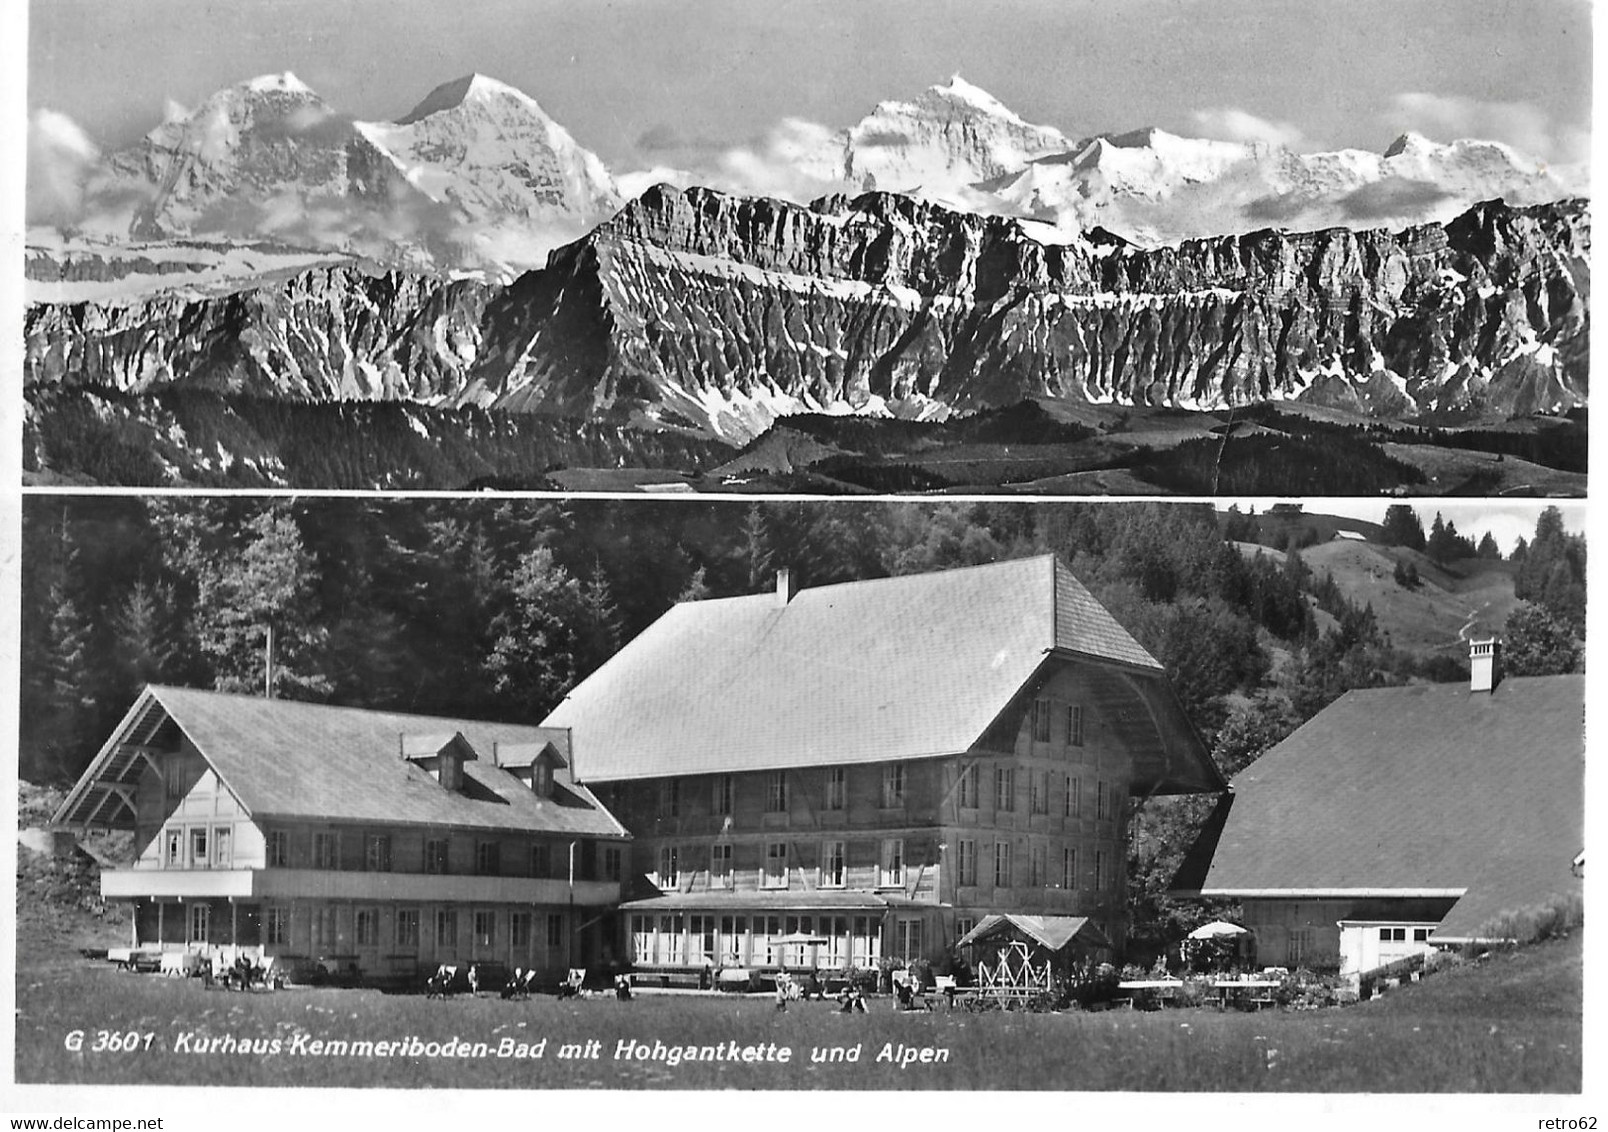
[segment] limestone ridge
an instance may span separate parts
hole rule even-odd
[[[33,306],[26,317],[28,385],[88,384],[138,391],[176,383],[304,399],[402,398],[686,428],[741,444],[783,415],[810,410],[936,418],[1039,396],[1205,408],[1293,398],[1391,418],[1433,414],[1519,415],[1566,410],[1587,400],[1589,216],[1580,200],[1520,208],[1484,202],[1448,223],[1391,231],[1254,232],[1147,250],[1098,231],[1061,246],[1038,243],[1013,219],[973,215],[890,193],[826,197],[810,206],[660,186],[508,286],[327,267],[278,285],[205,302],[155,301],[121,307]]]

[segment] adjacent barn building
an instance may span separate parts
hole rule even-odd
[[[868,966],[880,959],[940,957],[990,912],[1087,919],[1118,948],[1125,938],[1125,863],[1130,800],[1161,794],[1220,790],[1225,786],[1160,667],[1053,555],[962,569],[796,590],[784,572],[774,593],[685,603],[674,607],[574,690],[543,723],[573,734],[586,781],[633,834],[631,872],[639,882],[622,909],[636,966],[668,970],[731,966]]]
[[[569,734],[562,730],[360,710],[169,687],[149,687],[140,695],[54,817],[68,826],[103,826],[134,831],[138,856],[132,866],[102,873],[104,897],[132,905],[132,946],[165,949],[245,948],[286,961],[302,959],[369,976],[408,976],[441,962],[480,961],[561,972],[613,956],[628,833],[575,777]]]
[[[1579,898],[1582,883],[1574,865],[1583,848],[1584,676],[1500,677],[1496,645],[1486,641],[1473,643],[1471,683],[1411,686],[1348,692],[1237,776],[1173,884],[1178,892],[1240,900],[1262,963],[1361,972],[1438,945],[1506,939],[1509,915]]]

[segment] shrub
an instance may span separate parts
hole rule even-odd
[[[1482,925],[1475,934],[1478,938],[1508,941],[1516,946],[1564,936],[1583,924],[1583,896],[1577,892],[1565,895],[1554,895],[1545,901],[1534,905],[1503,912]]]

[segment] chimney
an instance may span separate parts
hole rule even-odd
[[[1470,692],[1476,693],[1493,691],[1499,679],[1498,663],[1499,657],[1499,643],[1496,638],[1481,640],[1470,640],[1470,663],[1471,671]]]
[[[785,606],[791,601],[796,592],[796,588],[791,569],[784,566],[778,571],[776,585],[777,602],[779,606]]]

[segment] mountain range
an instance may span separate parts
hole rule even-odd
[[[29,234],[24,381],[35,423],[77,398],[199,395],[298,403],[402,402],[442,410],[531,414],[712,444],[747,445],[782,417],[815,413],[937,421],[1040,399],[1081,407],[1119,405],[1210,411],[1281,400],[1361,419],[1455,425],[1570,412],[1588,402],[1590,212],[1560,175],[1495,143],[1402,137],[1385,152],[1313,154],[1142,131],[1070,141],[957,78],[910,101],[881,102],[864,120],[788,156],[809,202],[667,182],[623,194],[617,179],[523,92],[477,74],[440,86],[393,122],[349,120],[289,73],[243,82],[167,119],[131,148],[102,157],[85,143],[78,213],[102,225]]]
[[[623,205],[620,182],[646,188],[645,177],[803,203],[820,196],[878,191],[918,197],[961,211],[1018,218],[1031,238],[1061,244],[1102,227],[1144,247],[1263,229],[1392,228],[1449,220],[1481,199],[1526,206],[1582,193],[1584,173],[1549,168],[1499,143],[1463,140],[1444,145],[1409,133],[1380,153],[1352,150],[1301,155],[1277,146],[1188,138],[1149,128],[1077,138],[1051,126],[1031,123],[958,75],[911,100],[882,101],[862,121],[786,153],[783,174],[724,170],[629,172],[617,178],[527,94],[478,73],[442,84],[394,122],[357,121],[343,114],[289,72],[256,78],[216,92],[191,111],[175,108],[135,146],[105,156],[70,123],[57,122],[77,143],[37,150],[33,183],[68,164],[71,204],[30,200],[33,298],[53,301],[85,296],[61,285],[78,262],[100,258],[99,279],[130,276],[129,291],[153,283],[128,247],[173,241],[265,241],[420,270],[467,271],[502,279],[545,263],[548,253],[584,235]]]

